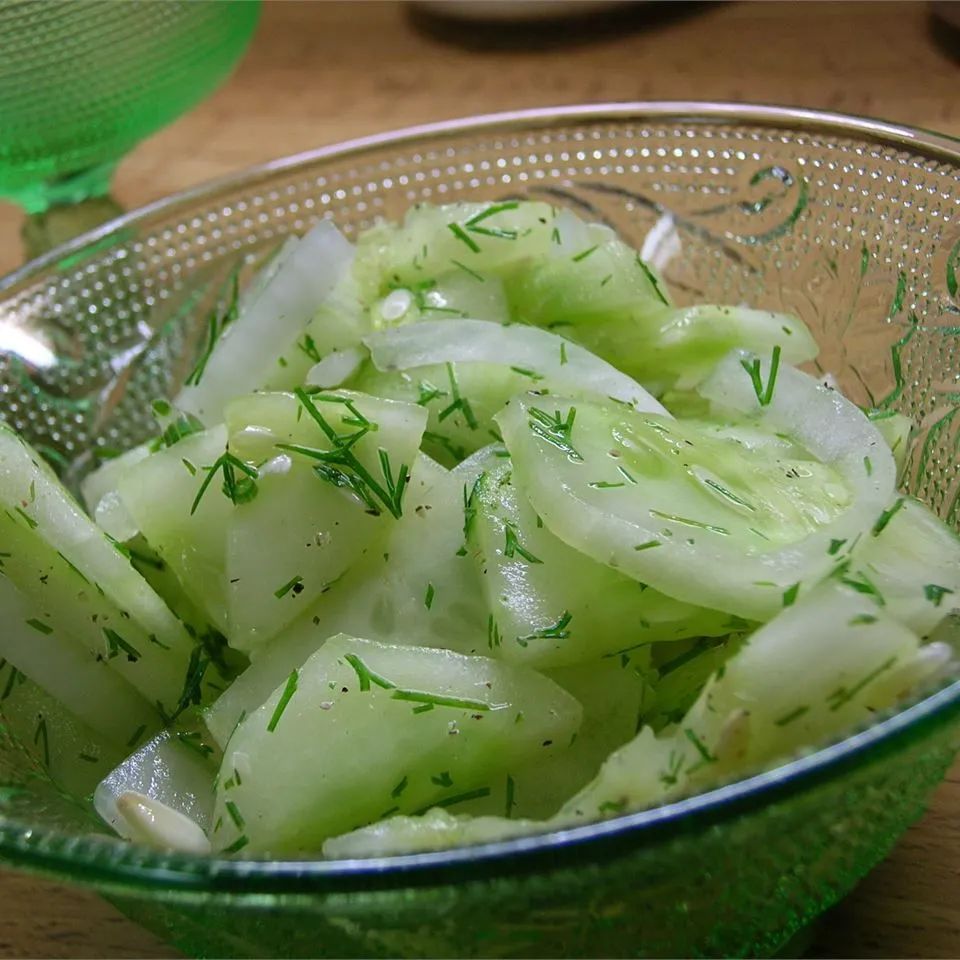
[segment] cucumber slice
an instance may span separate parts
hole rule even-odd
[[[650,685],[650,693],[645,699],[641,719],[656,732],[681,720],[696,700],[711,675],[722,668],[726,661],[743,645],[743,632],[736,632],[725,637],[694,639],[656,645],[652,650],[651,663],[647,677]],[[737,623],[734,617],[729,626],[738,627],[740,631],[749,629],[750,625],[744,621]]]
[[[648,806],[784,759],[800,749],[816,745],[873,720],[875,712],[887,708],[943,667],[951,652],[942,644],[921,648],[915,635],[876,608],[870,598],[833,581],[820,585],[751,636],[747,644],[715,674],[676,731],[657,737],[646,727],[634,741],[612,755],[593,784],[567,804],[556,819],[557,824],[591,820]]]
[[[909,442],[914,426],[913,421],[904,415],[891,411],[868,411],[867,416],[875,425],[889,446],[895,460],[898,477],[902,476],[909,448]]]
[[[575,739],[567,748],[547,758],[512,770],[509,790],[504,790],[501,803],[491,811],[515,818],[543,819],[554,815],[567,800],[584,787],[596,776],[607,757],[634,737],[640,713],[651,691],[642,664],[643,657],[635,656],[625,664],[618,657],[552,670],[546,675],[581,703],[584,717]]]
[[[453,273],[439,276],[435,279],[421,280],[408,287],[394,283],[390,292],[371,307],[371,316],[374,327],[378,328],[455,318],[471,318],[502,324],[510,323],[510,313],[502,283],[495,277],[456,267]]]
[[[515,325],[507,327],[481,320],[458,320],[426,322],[372,334],[364,338],[376,368],[385,372],[448,364],[482,363],[508,366],[515,373],[516,393],[532,388],[530,383],[539,384],[537,388],[567,395],[611,398],[628,404],[641,411],[665,413],[665,409],[638,384],[605,361],[559,336],[534,328]]]
[[[267,391],[290,390],[305,383],[309,370],[338,352],[354,350],[359,344],[361,337],[372,329],[369,312],[361,302],[355,278],[348,272],[341,276],[330,295],[317,307],[301,334],[287,351],[276,358],[276,363],[260,388]],[[325,387],[340,384],[318,384]]]
[[[147,441],[103,463],[84,478],[80,487],[83,502],[89,514],[93,515],[101,501],[104,497],[116,491],[121,477],[132,467],[150,455],[152,441]]]
[[[477,817],[452,814],[441,808],[435,806],[422,816],[394,816],[325,841],[322,848],[325,857],[340,860],[377,858],[409,853],[435,851],[458,847],[498,842],[515,837],[542,832],[550,828],[545,822],[490,816]]]
[[[234,397],[262,387],[277,376],[278,358],[293,352],[309,321],[350,268],[354,249],[331,222],[326,220],[319,223],[287,252],[256,298],[251,300],[213,343],[176,399],[176,407],[196,416],[210,426],[220,421],[225,404]]]
[[[462,203],[443,206],[419,205],[409,209],[402,225],[385,224],[365,233],[358,242],[355,271],[365,302],[370,303],[399,287],[413,289],[447,274],[462,272],[470,277],[493,275],[501,279],[533,259],[547,255],[551,249],[554,208],[545,203],[508,201],[484,204]]]
[[[389,526],[403,514],[410,466],[415,462],[427,413],[418,406],[346,392],[308,394],[301,391],[296,394],[254,394],[231,403],[227,411],[230,449],[249,460],[272,457],[260,466],[257,497],[235,510],[230,518],[226,563],[229,619],[227,633],[233,646],[248,651],[264,644],[295,619],[389,533]]]
[[[752,449],[735,440],[709,436],[692,424],[610,407],[529,396],[516,399],[496,418],[513,458],[515,479],[550,531],[571,546],[675,598],[763,622],[836,566],[830,544],[868,531],[893,493],[894,462],[882,438],[856,407],[793,368],[782,367],[768,406],[760,407],[759,424],[771,432],[782,432],[811,451],[806,459],[784,459],[762,445]],[[722,362],[703,391],[742,413],[759,410],[757,396],[737,355]],[[769,383],[769,366],[757,361],[760,377]]]
[[[201,497],[200,492],[214,464],[219,462],[225,451],[227,434],[224,427],[220,426],[185,438],[173,447],[158,451],[131,468],[119,481],[119,493],[124,505],[151,546],[177,577],[185,593],[209,622],[225,633],[227,629],[227,597],[225,567],[226,529],[234,506],[221,489],[221,475],[217,475]]]
[[[478,570],[463,549],[463,498],[476,478],[467,462],[451,473],[420,454],[411,473],[403,516],[390,528],[386,539],[362,562],[349,569],[346,574],[263,650],[258,650],[253,663],[206,712],[206,725],[217,742],[224,745],[241,717],[252,713],[286,677],[320,647],[325,639],[338,633],[361,633],[375,641],[453,649],[465,653],[486,651],[488,612],[480,590]]]
[[[663,279],[630,247],[618,239],[599,236],[579,250],[549,257],[511,276],[506,286],[514,320],[556,330],[581,344],[635,378],[657,396],[669,389],[688,389],[699,383],[720,359],[738,346],[763,354],[778,346],[789,363],[800,364],[816,357],[818,346],[806,326],[794,316],[740,307],[705,305],[677,308],[671,304]]]
[[[9,429],[0,427],[0,521],[4,544],[3,573],[33,607],[51,616],[45,628],[77,640],[95,655],[101,655],[152,703],[160,703],[169,714],[177,710],[194,647],[185,630],[129,562],[128,558],[84,513],[37,454]]]
[[[10,662],[0,662],[0,717],[6,730],[63,791],[79,797],[89,796],[104,773],[124,756],[122,747],[98,734],[56,699],[27,677]]]
[[[924,505],[908,497],[897,497],[877,518],[871,531],[857,542],[840,545],[836,555],[844,560],[844,569],[837,572],[841,579],[867,594],[888,615],[898,620],[921,637],[927,637],[956,609],[960,608],[960,538]]]
[[[566,545],[547,529],[512,480],[513,464],[493,453],[488,459],[483,473],[470,493],[469,508],[472,555],[480,567],[491,616],[489,655],[539,668],[576,664],[646,644],[692,636],[712,636],[730,633],[729,615],[696,607],[670,598]]]
[[[31,567],[34,578],[46,577],[50,597],[39,604],[26,598],[6,576],[0,578],[0,604],[5,613],[4,629],[0,633],[0,655],[22,674],[49,693],[107,742],[117,748],[130,747],[160,727],[160,717],[152,705],[101,657],[97,658],[75,635],[77,625],[101,618],[103,612],[96,603],[96,594],[76,572],[54,555],[48,568]],[[73,599],[82,595],[90,597],[88,610],[78,610],[84,603]],[[95,631],[90,642],[102,643],[103,635]]]
[[[406,814],[437,804],[445,807],[489,789],[490,781],[570,740],[581,722],[580,705],[552,682],[536,673],[478,657],[465,657],[446,651],[385,645],[340,636],[330,640],[281,686],[255,713],[240,724],[227,746],[218,791],[212,842],[222,852],[296,853],[316,849],[325,838],[380,818],[392,809]],[[226,782],[236,769],[242,780],[227,791]],[[313,748],[322,741],[322,754]]]
[[[214,801],[214,782],[219,756],[197,731],[187,730],[164,730],[116,766],[97,786],[94,796],[94,805],[97,812],[116,832],[127,839],[191,849],[190,838],[196,835],[186,827],[187,844],[162,843],[163,835],[144,830],[137,818],[128,818],[124,813],[123,795],[133,793],[162,805],[186,818],[204,833],[211,829]]]
[[[380,332],[365,338],[375,368],[361,374],[357,385],[369,392],[421,404],[430,412],[424,450],[443,464],[453,465],[499,436],[491,420],[511,396],[529,390],[580,397],[613,398],[641,410],[664,413],[664,408],[631,379],[577,345],[545,331],[517,325],[506,327],[479,320],[447,320],[420,323]]]

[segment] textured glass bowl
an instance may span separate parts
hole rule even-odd
[[[113,222],[0,281],[0,385],[4,416],[74,477],[94,463],[97,449],[129,446],[150,430],[149,400],[176,391],[204,335],[206,314],[238,258],[250,269],[287,235],[329,215],[350,235],[417,202],[530,196],[568,203],[660,256],[679,299],[737,302],[798,313],[822,344],[820,363],[858,403],[885,403],[918,421],[905,484],[956,527],[960,508],[960,293],[960,145],[945,138],[866,120],[776,108],[695,104],[626,104],[529,112],[433,126],[312,152],[199,188]],[[364,862],[231,861],[159,853],[108,838],[87,807],[59,795],[10,740],[0,737],[0,857],[5,862],[96,886],[129,914],[192,954],[249,956],[511,956],[746,955],[773,953],[884,857],[900,833],[918,816],[960,747],[960,683],[954,683],[839,743],[772,771],[672,805],[567,832],[452,852]]]

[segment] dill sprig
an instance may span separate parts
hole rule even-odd
[[[299,575],[295,575],[290,580],[274,591],[274,595],[277,599],[281,599],[293,590],[295,594],[302,592],[303,577]]]
[[[358,677],[361,692],[370,690],[372,685],[385,689],[394,689],[396,684],[370,669],[361,658],[354,654],[346,654],[345,660],[354,670]]]
[[[717,526],[691,518],[687,518],[651,509],[648,513],[658,518],[674,522],[715,533],[722,535],[729,535],[730,531],[726,528]]]
[[[213,755],[214,751],[213,747],[204,742],[200,733],[196,731],[190,731],[186,732],[176,732],[177,739],[186,747],[199,755],[205,759]]]
[[[896,501],[892,507],[883,511],[878,518],[873,527],[871,532],[874,537],[879,536],[898,512],[904,506],[905,498],[901,497]]]
[[[159,440],[160,447],[170,448],[184,438],[203,431],[205,427],[200,420],[190,413],[181,413],[178,417],[167,425],[161,434]]]
[[[576,407],[570,407],[565,417],[561,417],[560,410],[554,411],[552,416],[540,408],[531,407],[528,412],[530,417],[529,428],[537,436],[566,453],[569,459],[574,462],[583,462],[583,457],[572,444],[572,431],[576,415]]]
[[[211,660],[204,648],[198,645],[192,649],[185,673],[183,686],[174,713],[173,720],[186,710],[189,706],[199,704],[201,700],[201,685]]]
[[[472,698],[451,696],[409,689],[394,689],[391,695],[391,699],[435,706],[443,706],[458,709],[477,711],[488,711],[492,709],[491,704],[482,700]]]
[[[121,651],[125,653],[129,662],[135,662],[139,659],[141,655],[138,650],[134,647],[112,628],[104,627],[102,631],[107,641],[107,652],[106,659],[112,659],[118,656]]]
[[[810,710],[809,706],[804,705],[796,708],[783,715],[774,721],[775,725],[779,727],[786,726],[800,718]]]
[[[635,259],[635,263],[645,275],[658,299],[666,306],[669,306],[669,302],[660,287],[657,277],[640,256],[638,252]]]
[[[453,364],[449,362],[445,364],[450,386],[450,392],[453,399],[451,403],[439,413],[438,420],[441,422],[458,410],[462,413],[468,427],[472,430],[478,429],[479,423],[473,411],[469,400],[461,395],[458,382]]]
[[[782,604],[784,608],[792,606],[796,600],[800,589],[800,583],[797,582],[784,591],[782,597]]]
[[[465,541],[469,540],[471,530],[475,520],[477,512],[477,498],[486,475],[483,471],[475,480],[469,492],[465,483],[463,489],[463,502],[464,520],[463,531]]]
[[[848,703],[866,687],[895,664],[897,657],[892,656],[866,675],[849,689],[843,685],[826,697],[830,712],[835,712]]]
[[[518,555],[529,563],[534,564],[543,564],[542,560],[534,555],[524,547],[518,537],[515,528],[508,522],[505,526],[505,538],[504,557],[511,558]]]
[[[259,475],[257,470],[226,450],[209,469],[206,476],[202,482],[190,510],[191,516],[195,513],[202,499],[217,473],[223,472],[222,493],[236,505],[249,502],[257,496],[258,488],[256,482]],[[244,475],[237,478],[236,471]]]
[[[227,328],[237,319],[238,313],[239,287],[239,272],[242,265],[238,263],[229,279],[230,287],[230,297],[225,311],[219,315],[215,307],[208,316],[207,325],[207,337],[204,349],[192,371],[185,380],[185,386],[196,386],[200,381],[212,354],[220,338]]]
[[[326,450],[294,444],[277,444],[277,448],[297,453],[320,462],[314,468],[315,474],[321,479],[338,487],[350,490],[364,503],[371,514],[379,515],[383,505],[396,519],[402,515],[402,500],[409,478],[409,466],[402,464],[395,476],[388,452],[381,447],[377,452],[383,480],[378,481],[358,458],[352,449],[359,440],[378,429],[378,425],[361,413],[350,398],[333,395],[310,395],[299,386],[294,392],[301,406],[317,424],[331,444],[332,449]],[[318,409],[317,402],[343,405],[351,416],[342,418],[342,423],[358,429],[346,434],[339,434]]]
[[[471,234],[487,237],[510,240],[516,240],[520,235],[516,229],[491,226],[481,226],[484,222],[502,212],[517,209],[519,205],[515,200],[501,203],[492,204],[468,219],[462,224],[454,223],[446,225],[449,231],[473,253],[479,253],[481,248]],[[455,261],[459,267],[463,266]]]
[[[944,596],[955,592],[951,589],[940,585],[930,583],[923,586],[925,598],[935,606],[940,607]]]
[[[741,359],[740,364],[750,377],[758,402],[760,406],[768,406],[772,401],[780,363],[781,347],[778,345],[773,348],[767,384],[763,385],[759,359],[755,358],[751,360]]]
[[[487,633],[488,647],[491,649],[502,646],[502,635],[492,612],[488,617],[487,628]]]
[[[288,677],[283,691],[267,726],[267,732],[274,732],[279,722],[291,699],[294,695],[297,689],[299,672],[295,668]]]
[[[567,628],[572,620],[572,614],[565,610],[556,623],[527,635],[515,638],[521,646],[526,647],[531,640],[542,639],[566,639],[570,636],[570,632]]]

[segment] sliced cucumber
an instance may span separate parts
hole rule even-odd
[[[295,853],[317,847],[325,838],[385,816],[392,809],[405,814],[437,804],[447,806],[490,789],[490,781],[562,744],[567,744],[581,722],[578,702],[539,674],[480,657],[464,657],[448,651],[393,646],[342,637],[329,640],[252,715],[240,723],[226,750],[218,790],[213,842],[223,852]],[[226,782],[237,771],[242,780],[227,791]]]
[[[128,557],[84,513],[37,454],[7,428],[0,428],[0,525],[3,531],[3,573],[33,608],[51,616],[43,628],[77,640],[95,655],[100,655],[153,703],[160,702],[168,713],[174,713],[181,697],[194,646],[185,630],[130,563]]]
[[[897,497],[877,517],[872,529],[857,542],[842,544],[837,555],[844,559],[844,569],[837,572],[840,578],[873,599],[883,612],[898,620],[921,637],[928,637],[953,610],[960,608],[960,538],[925,506],[909,497]]]
[[[110,668],[102,656],[98,657],[76,637],[76,626],[81,623],[92,624],[92,617],[102,618],[96,602],[97,593],[67,565],[55,557],[46,569],[39,563],[33,567],[34,577],[46,577],[50,600],[40,603],[26,599],[6,576],[0,578],[0,602],[5,613],[4,629],[0,634],[0,656],[55,698],[107,742],[118,748],[131,747],[159,728],[161,721],[158,712],[121,675]],[[74,600],[82,594],[89,597],[89,611],[80,609],[85,602]],[[90,642],[102,643],[103,635],[95,631]],[[58,577],[64,589],[59,589],[54,582]]]
[[[533,259],[547,255],[551,247],[555,208],[539,202],[506,201],[484,204],[462,203],[444,206],[418,205],[409,210],[402,225],[385,224],[364,234],[358,244],[355,270],[365,302],[372,302],[398,288],[415,289],[448,274],[461,272],[471,278],[492,276],[503,278]]]
[[[263,390],[272,391],[289,390],[306,383],[308,372],[316,365],[323,362],[338,352],[349,352],[359,345],[361,337],[372,329],[369,313],[360,300],[356,281],[351,272],[343,274],[328,297],[320,304],[307,323],[302,333],[285,353],[278,356],[272,371],[261,386]],[[339,386],[335,383],[320,386]]]
[[[0,717],[7,732],[13,735],[22,747],[61,789],[77,797],[89,797],[103,774],[122,759],[125,751],[114,740],[105,738],[92,729],[64,706],[62,702],[27,677],[10,662],[0,662]],[[114,717],[114,735],[119,724]]]
[[[454,464],[498,436],[491,419],[511,396],[527,390],[591,398],[613,398],[641,410],[662,413],[666,410],[635,382],[579,346],[545,331],[517,325],[507,327],[479,320],[446,320],[420,323],[379,332],[365,338],[375,369],[362,374],[357,384],[367,391],[421,404],[430,412],[426,451],[443,463]]]
[[[383,857],[498,842],[519,836],[542,832],[549,828],[544,822],[491,816],[476,817],[453,814],[436,806],[421,816],[392,816],[375,823],[326,840],[321,848],[327,858],[346,860]]]
[[[571,546],[671,596],[756,620],[765,621],[837,565],[831,543],[868,531],[893,493],[894,462],[882,438],[856,407],[793,368],[781,367],[769,404],[760,408],[759,423],[771,432],[781,432],[811,452],[805,460],[780,458],[777,450],[710,435],[692,424],[595,404],[525,396],[514,401],[496,418],[513,458],[515,479],[549,529]],[[743,414],[758,410],[758,399],[738,355],[724,361],[703,389]],[[760,377],[769,384],[769,367],[755,360]]]
[[[738,307],[707,305],[677,308],[672,305],[663,278],[630,247],[616,238],[597,236],[590,241],[581,234],[582,249],[549,256],[512,275],[506,283],[513,319],[558,331],[611,362],[658,395],[669,389],[688,389],[700,382],[723,356],[736,346],[767,354],[774,346],[781,348],[785,360],[798,365],[817,356],[817,344],[804,324],[793,316]]]
[[[81,494],[88,513],[93,515],[101,501],[105,496],[116,491],[120,478],[133,466],[150,455],[152,441],[147,441],[103,463],[84,478],[81,484]]]
[[[221,426],[185,438],[171,448],[160,450],[133,467],[120,478],[119,491],[122,501],[147,540],[159,556],[175,574],[188,598],[201,610],[205,618],[222,632],[227,630],[227,597],[225,568],[226,530],[234,505],[223,491],[222,466],[201,496],[201,491],[215,464],[221,464],[226,445],[226,429]]]
[[[915,635],[877,609],[870,598],[832,580],[816,588],[755,633],[710,681],[679,726],[656,738],[648,727],[607,761],[597,779],[558,814],[557,823],[592,820],[648,806],[789,757],[794,751],[838,736],[872,720],[876,711],[888,708],[927,677],[943,667],[950,650],[937,644],[921,649]]]
[[[176,407],[197,416],[204,424],[212,425],[221,421],[224,406],[230,399],[276,381],[279,358],[293,352],[309,321],[350,268],[354,249],[330,221],[323,220],[288,250],[256,297],[250,300],[234,320],[222,330],[219,338],[211,343],[176,400]]]
[[[374,327],[380,328],[427,321],[461,318],[471,318],[502,324],[510,322],[510,313],[502,284],[496,277],[460,267],[454,267],[451,263],[452,272],[435,278],[420,280],[407,287],[392,281],[390,292],[371,307],[371,317]]]
[[[513,769],[508,790],[504,790],[501,803],[491,811],[515,818],[544,819],[555,814],[566,801],[594,778],[609,754],[633,738],[637,730],[638,718],[650,693],[645,672],[641,669],[643,657],[635,657],[625,665],[618,657],[551,670],[547,675],[580,703],[583,709],[583,720],[575,739],[567,748],[544,759]]]
[[[231,403],[227,411],[230,448],[245,459],[260,463],[257,496],[234,511],[229,522],[226,567],[228,582],[228,636],[233,647],[253,651],[288,625],[389,534],[389,526],[403,514],[410,469],[416,458],[427,414],[419,406],[347,392],[296,394],[254,394]]]
[[[450,473],[421,454],[411,472],[403,516],[390,529],[386,538],[364,561],[354,566],[300,617],[257,654],[252,664],[205,713],[208,729],[219,744],[224,745],[242,715],[251,714],[287,676],[321,646],[327,637],[340,633],[362,633],[370,639],[391,643],[450,648],[465,653],[486,651],[488,612],[482,596],[476,567],[463,549],[463,498],[476,478],[468,462]]]
[[[729,633],[729,615],[692,606],[664,595],[566,545],[547,529],[512,480],[511,462],[492,453],[469,498],[472,555],[480,567],[491,616],[489,655],[539,668],[570,665],[655,642],[693,636],[711,636]],[[623,484],[627,475],[619,475]]]

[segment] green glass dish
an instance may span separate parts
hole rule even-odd
[[[903,483],[956,528],[960,511],[960,292],[960,142],[863,118],[767,107],[689,103],[640,103],[563,108],[477,118],[374,137],[293,157],[187,192],[121,218],[33,262],[0,282],[0,382],[4,414],[74,480],[95,462],[98,449],[127,447],[151,430],[149,400],[176,392],[203,340],[208,312],[238,260],[248,274],[288,235],[330,215],[351,235],[416,203],[524,195],[569,203],[586,215],[606,221],[660,263],[679,300],[743,302],[799,314],[822,344],[820,363],[854,400],[908,412],[917,422]],[[371,861],[241,861],[161,853],[108,837],[86,803],[62,796],[6,734],[0,735],[0,858],[4,863],[93,886],[136,919],[190,954],[205,956],[749,956],[775,953],[885,856],[901,832],[918,816],[960,748],[960,682],[950,682],[850,737],[748,779],[659,808],[564,832],[455,851]]]

